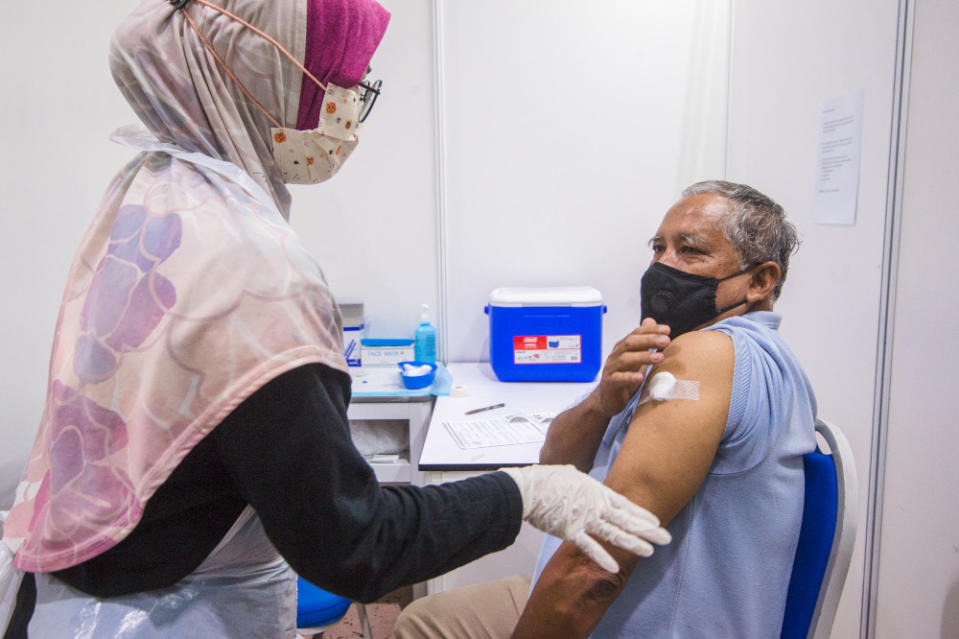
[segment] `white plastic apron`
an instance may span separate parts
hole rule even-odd
[[[12,552],[5,542],[0,537],[0,630],[5,631],[13,612],[17,595],[23,576],[23,572],[15,568],[12,562],[13,558]],[[0,511],[0,524],[6,520],[7,511]]]
[[[30,639],[61,639],[68,636],[77,639],[148,639],[198,637],[213,639],[242,637],[272,639],[296,636],[296,575],[269,541],[255,512],[248,506],[218,545],[193,573],[169,588],[106,599],[97,599],[67,585],[48,574],[36,574],[37,598],[36,608],[28,629]]]
[[[199,152],[189,152],[175,145],[161,142],[142,125],[136,124],[122,127],[113,132],[110,138],[111,141],[145,152],[164,152],[171,156],[191,163],[201,171],[210,170],[234,182],[264,206],[280,215],[276,203],[252,177],[235,164],[214,158]]]

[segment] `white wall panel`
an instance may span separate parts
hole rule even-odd
[[[108,142],[110,132],[135,118],[113,82],[108,66],[108,48],[114,28],[135,4],[115,1],[96,3],[3,3],[4,19],[0,21],[0,51],[7,62],[4,71],[4,98],[0,103],[0,127],[3,150],[0,154],[0,187],[4,248],[0,253],[0,276],[5,298],[0,318],[3,418],[0,428],[0,464],[26,457],[40,421],[53,336],[60,300],[76,246],[98,207],[102,194],[115,173],[132,157],[130,149]]]
[[[711,1],[666,3],[629,0],[604,0],[600,2],[494,0],[486,2],[442,2],[445,185],[449,360],[456,361],[488,360],[488,322],[483,310],[491,290],[499,286],[588,285],[600,289],[609,308],[604,327],[604,352],[639,322],[639,280],[651,257],[646,243],[683,187],[698,179],[720,176],[722,169],[727,71],[728,3]]]
[[[955,506],[959,485],[956,391],[959,342],[954,336],[959,320],[959,305],[955,293],[959,272],[955,246],[959,233],[959,218],[956,214],[956,178],[959,174],[956,146],[959,139],[959,78],[954,61],[959,60],[959,6],[953,2],[925,0],[916,3],[906,140],[891,385],[877,599],[876,639],[903,639],[915,637],[959,638],[959,513]]]
[[[436,227],[432,3],[428,0],[379,0],[392,16],[384,38],[372,61],[372,78],[383,78],[383,91],[365,124],[360,144],[336,177],[325,184],[290,187],[294,200],[290,222],[323,266],[328,281],[337,298],[362,298],[371,321],[369,334],[376,337],[412,337],[423,302],[437,310],[437,258]]]

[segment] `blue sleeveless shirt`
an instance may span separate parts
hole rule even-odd
[[[815,448],[814,422],[816,406],[812,388],[794,355],[778,334],[780,315],[770,312],[757,312],[726,319],[704,329],[725,332],[733,341],[735,352],[734,376],[727,422],[715,458],[699,490],[667,527],[674,541],[638,563],[625,588],[606,613],[591,637],[597,638],[630,637],[682,639],[701,638],[771,639],[780,635],[786,596],[801,523],[804,491],[803,456]],[[639,389],[623,412],[612,419],[596,454],[590,475],[603,481],[618,454],[641,393]],[[562,540],[547,535],[542,545],[533,581],[533,585]]]

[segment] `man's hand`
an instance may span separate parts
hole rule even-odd
[[[664,355],[660,352],[650,352],[655,348],[661,350],[667,347],[670,342],[668,335],[670,328],[666,325],[658,324],[651,318],[646,318],[640,326],[615,345],[606,362],[601,375],[601,380],[594,393],[599,411],[608,419],[622,412],[643,381],[649,366],[662,362]]]
[[[552,422],[540,455],[540,462],[546,464],[572,464],[582,471],[588,472],[598,447],[611,418],[623,410],[642,382],[649,366],[663,361],[663,354],[650,352],[653,348],[663,349],[670,344],[669,326],[657,324],[651,319],[647,319],[636,329],[617,344],[606,361],[599,385],[579,404],[559,414]]]

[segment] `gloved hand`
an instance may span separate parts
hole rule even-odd
[[[604,540],[640,556],[650,556],[653,552],[652,543],[663,545],[672,541],[669,533],[659,526],[660,522],[656,516],[571,465],[533,465],[500,469],[511,477],[519,487],[523,503],[523,519],[540,530],[575,543],[584,553],[608,572],[617,573],[620,568],[611,555],[587,533],[591,533]]]

